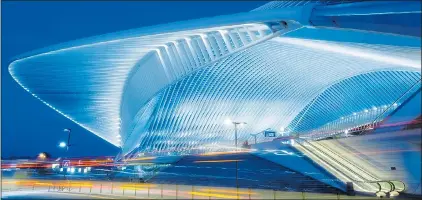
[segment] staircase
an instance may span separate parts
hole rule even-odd
[[[325,168],[325,169],[344,182],[352,182],[356,191],[367,193],[374,193],[378,196],[389,196],[387,195],[395,196],[406,189],[403,182],[399,181],[383,180],[372,173],[374,169],[370,164],[358,158],[351,152],[347,152],[347,149],[327,142],[321,142],[309,141],[301,139],[296,139],[295,148],[302,152],[319,165]]]

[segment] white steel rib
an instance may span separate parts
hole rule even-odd
[[[345,34],[344,30],[315,29],[304,24],[304,17],[309,16],[309,1],[287,4],[273,3],[251,12],[143,28],[68,43],[23,55],[9,65],[9,70],[14,79],[28,92],[61,114],[114,145],[122,148],[124,154],[134,150],[143,151],[180,151],[201,147],[210,149],[233,148],[233,128],[222,125],[227,117],[248,123],[239,133],[240,142],[250,139],[250,134],[269,129],[279,130],[280,128],[307,133],[326,129],[339,120],[374,107],[379,108],[396,100],[414,84],[420,80],[421,61],[420,56],[420,38],[410,38],[394,35],[378,34],[387,39],[382,42],[362,42],[355,38],[368,37],[375,34],[351,30],[347,34],[354,36],[347,41],[340,41],[333,39],[315,39],[317,32],[319,38],[333,33]],[[374,119],[370,114],[353,123],[342,123],[336,128],[343,129],[358,126]],[[384,41],[394,41],[394,46]],[[259,142],[266,139],[259,135]]]

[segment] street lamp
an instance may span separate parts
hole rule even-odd
[[[68,151],[70,146],[70,139],[71,129],[69,129],[65,128],[63,131],[68,133],[68,139],[66,144],[65,142],[66,146],[66,151]],[[61,145],[63,143],[62,141]]]
[[[68,136],[67,143],[62,141],[62,142],[59,143],[59,147],[61,148],[65,148],[66,146],[66,152],[68,152],[70,145],[70,139],[71,129],[65,128],[63,131],[68,133]],[[66,179],[66,173],[64,173],[64,179]]]
[[[247,124],[246,122],[242,122],[232,121],[232,120],[228,118],[228,119],[225,120],[225,124],[228,125],[233,124],[235,128],[235,142],[236,152],[238,148],[237,142],[238,144],[237,138],[238,126],[239,126],[243,127],[242,126]]]
[[[47,157],[46,153],[42,152],[40,153],[39,154],[37,158],[41,160],[45,160]]]
[[[59,145],[59,147],[63,148],[67,146],[68,145],[64,142],[60,142]]]

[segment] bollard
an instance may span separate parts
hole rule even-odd
[[[92,186],[90,186],[90,194],[92,190]]]
[[[251,188],[249,188],[248,191],[249,200],[251,200]]]
[[[100,193],[102,193],[102,182],[100,185]]]
[[[33,184],[33,189],[32,187],[33,191],[35,187],[35,184]]]
[[[273,199],[275,200],[276,198],[276,190],[273,190]]]
[[[337,200],[339,200],[339,193],[337,193]]]
[[[208,192],[209,200],[211,199],[210,189],[208,189]]]
[[[305,199],[305,195],[303,191],[302,192],[302,199],[304,200]]]
[[[50,192],[50,186],[49,184],[48,192]]]
[[[123,188],[123,197],[125,194],[125,188]]]
[[[134,193],[135,191],[135,196],[137,196],[137,189],[135,185],[135,189]]]
[[[80,193],[81,191],[81,186],[80,184],[79,191]]]
[[[237,195],[236,193],[237,197],[237,200],[239,200],[239,188],[237,184]],[[236,163],[237,163],[237,162],[236,161]]]

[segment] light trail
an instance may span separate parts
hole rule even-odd
[[[200,191],[209,192],[218,192],[232,194],[255,194],[257,193],[251,192],[245,192],[233,190],[216,189],[215,189],[200,189]]]
[[[196,192],[189,192],[189,194],[201,196],[216,197],[230,199],[237,199],[238,197],[239,196],[229,195],[220,194],[212,193]]]

